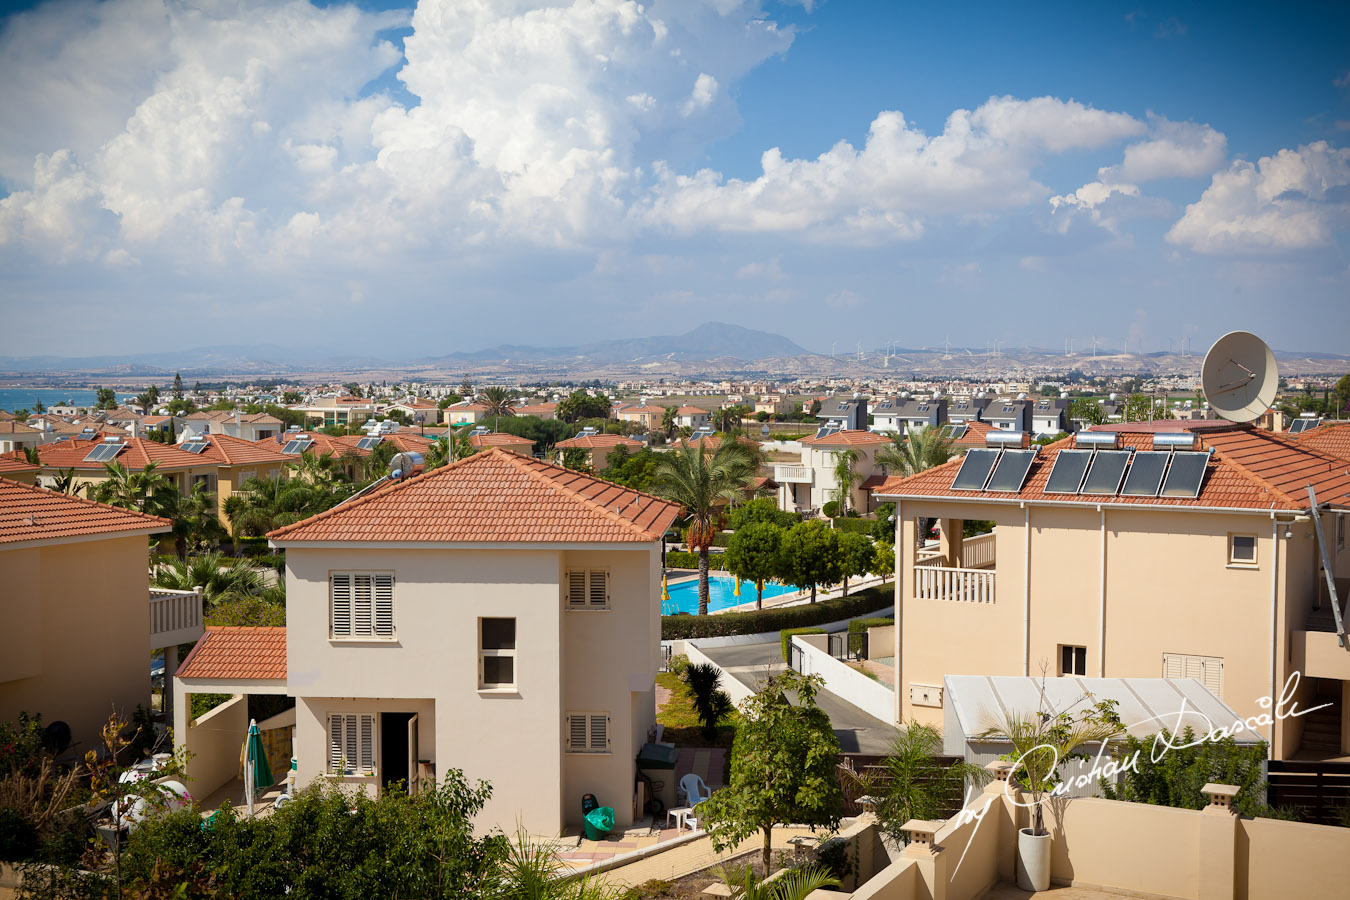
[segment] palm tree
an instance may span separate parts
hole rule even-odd
[[[448,438],[441,438],[436,440],[428,447],[424,458],[426,471],[444,466],[449,460],[450,452]]]
[[[943,428],[925,426],[920,430],[910,429],[905,436],[898,433],[891,435],[892,446],[878,452],[876,459],[881,468],[908,477],[949,461],[957,452],[951,439]]]
[[[240,485],[240,490],[225,500],[224,511],[230,522],[232,533],[236,538],[245,535],[263,535],[272,530],[296,522],[332,507],[341,499],[341,493],[297,479],[285,480],[265,478],[251,478]]]
[[[41,465],[41,460],[37,448],[34,446],[28,446],[23,449],[24,455],[27,462],[32,465]]]
[[[699,554],[699,616],[708,614],[709,591],[708,586],[709,550],[716,534],[720,508],[740,498],[746,484],[755,472],[750,452],[742,441],[724,438],[711,451],[706,448],[709,441],[702,441],[695,449],[685,442],[659,459],[653,488],[657,494],[683,506],[689,519],[685,542]]]
[[[170,520],[176,555],[181,559],[186,558],[189,541],[199,542],[215,540],[225,532],[215,514],[216,504],[214,495],[200,483],[195,485],[191,493],[185,495],[175,487],[170,486],[155,496],[153,504],[155,513]]]
[[[267,586],[263,574],[252,566],[248,559],[240,558],[227,561],[219,552],[210,552],[196,556],[173,561],[170,565],[157,568],[152,579],[156,586],[177,590],[191,590],[202,586],[204,599],[211,605],[248,596],[262,595]]]
[[[948,764],[940,760],[943,755],[942,733],[934,726],[911,721],[897,732],[882,763],[880,772],[854,777],[863,794],[881,798],[876,811],[882,832],[899,844],[908,843],[908,836],[903,827],[911,819],[935,820],[947,818],[962,805],[963,793],[968,783],[982,785],[991,775],[982,767],[960,760]]]
[[[133,473],[116,461],[104,463],[107,478],[92,487],[91,495],[94,500],[134,511],[142,511],[157,492],[164,490],[170,484],[166,478],[155,471],[158,462],[148,462],[142,471]]]
[[[673,439],[675,432],[675,424],[677,408],[673,406],[667,406],[663,412],[661,428],[667,437]]]
[[[484,389],[477,398],[478,402],[486,407],[484,417],[490,416],[498,419],[503,416],[511,417],[515,415],[515,408],[511,405],[513,398],[512,392],[503,387],[497,386],[491,386]]]
[[[720,408],[713,413],[712,419],[718,431],[727,432],[739,427],[742,421],[738,406]]]
[[[75,470],[73,466],[62,472],[58,471],[57,475],[53,477],[52,490],[71,495],[77,495],[83,487],[87,486],[92,483],[80,483],[75,480]]]
[[[771,882],[765,882],[766,876],[760,877],[748,866],[738,873],[729,873],[724,869],[714,870],[730,890],[731,900],[805,900],[816,890],[840,886],[841,882],[822,866],[814,863],[785,873]]]
[[[851,493],[855,484],[861,480],[861,475],[855,469],[858,456],[856,451],[851,449],[835,451],[835,466],[833,472],[836,483],[835,495],[838,508],[838,516],[845,516],[849,508]]]
[[[316,486],[328,484],[336,480],[339,475],[331,452],[321,454],[317,454],[311,451],[303,451],[297,461],[286,465],[301,478]]]
[[[388,473],[391,459],[399,452],[397,446],[390,441],[382,441],[372,448],[361,464],[366,481],[372,481]]]

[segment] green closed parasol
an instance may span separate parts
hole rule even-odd
[[[245,749],[245,791],[249,814],[253,815],[253,806],[258,792],[271,786],[275,780],[266,756],[260,731],[255,720],[250,720]]]

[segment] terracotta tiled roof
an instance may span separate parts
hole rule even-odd
[[[685,416],[708,415],[708,411],[699,407],[689,406],[681,406],[676,411],[677,415]]]
[[[891,442],[888,436],[864,430],[845,430],[826,437],[810,437],[801,439],[800,443],[809,446],[832,447],[837,446],[862,446],[887,444]]]
[[[1154,432],[1191,430],[1200,436],[1200,449],[1214,449],[1197,498],[1046,494],[1044,490],[1058,452],[1073,447],[1072,437],[1041,448],[1020,493],[955,491],[950,486],[963,461],[958,459],[908,478],[891,477],[873,493],[882,498],[930,497],[970,500],[1006,500],[1138,506],[1195,507],[1260,510],[1295,510],[1308,508],[1307,485],[1311,483],[1316,490],[1319,502],[1347,503],[1350,499],[1350,477],[1344,460],[1302,446],[1285,436],[1231,423],[1196,422],[1162,427],[1157,422],[1095,427],[1091,430],[1121,432],[1121,447],[1150,450]]]
[[[1345,460],[1350,460],[1350,422],[1325,423],[1317,428],[1305,431],[1294,438],[1299,445],[1333,455]]]
[[[170,523],[163,519],[0,478],[0,545],[22,542],[123,533],[158,533],[168,530]]]
[[[862,490],[867,491],[875,490],[887,481],[889,476],[881,473],[877,473],[866,477],[863,481],[860,486]]]
[[[764,476],[759,476],[751,479],[745,484],[745,492],[750,493],[771,488],[776,488],[780,485],[770,477]],[[866,483],[863,484],[865,489]]]
[[[417,410],[424,410],[437,409],[438,405],[432,402],[419,400],[405,400],[390,404],[390,408],[403,408]]]
[[[0,421],[11,421],[15,419],[15,416],[11,413],[4,410],[0,410]]]
[[[625,407],[618,411],[622,414],[647,414],[664,415],[666,407],[655,405],[645,405],[647,406],[629,407]]]
[[[295,457],[281,452],[281,446],[270,441],[256,442],[224,434],[212,434],[207,437],[208,448],[199,455],[198,459],[209,459],[226,466],[244,465],[273,462],[287,462],[294,461]]]
[[[180,449],[178,445],[168,445],[140,438],[123,437],[122,443],[127,446],[112,460],[131,471],[141,471],[152,460],[157,463],[156,471],[164,471],[211,465],[215,462]],[[42,466],[51,468],[104,471],[104,462],[87,462],[85,458],[100,441],[80,439],[45,444],[37,447]]]
[[[509,542],[513,543],[640,542],[657,541],[680,511],[676,504],[556,466],[497,448],[404,481],[392,488],[343,505],[303,521],[271,532],[268,536],[282,545],[312,541],[369,542]]]
[[[453,404],[446,408],[446,412],[457,411],[481,412],[485,412],[489,409],[486,405],[463,401],[459,403]]]
[[[330,455],[335,459],[343,457],[364,457],[370,452],[357,447],[360,436],[344,436],[336,437],[315,431],[285,432],[276,437],[261,439],[255,443],[261,446],[274,446],[279,449],[302,434],[312,442],[307,451],[317,456]],[[300,459],[300,454],[290,454],[286,457],[294,461]]]
[[[210,410],[195,412],[186,416],[186,420],[192,421],[235,422],[236,411],[228,410]],[[282,424],[281,420],[267,413],[249,413],[239,412],[239,422],[250,424],[278,425]]]
[[[572,438],[557,442],[555,446],[561,449],[572,449],[577,448],[586,449],[611,448],[621,446],[631,449],[638,449],[644,446],[641,442],[622,435],[600,434],[593,435],[579,435]]]
[[[470,436],[469,442],[472,447],[479,449],[494,447],[519,446],[533,446],[534,442],[528,439],[509,434],[495,433]]]
[[[25,436],[35,436],[41,434],[39,430],[13,420],[0,420],[0,434],[5,434]]]
[[[285,679],[287,675],[287,639],[285,627],[206,626],[204,634],[176,672],[177,678],[226,679]]]
[[[953,446],[965,448],[985,446],[985,437],[989,431],[993,430],[993,426],[989,423],[981,421],[972,421],[966,424],[966,430],[962,437],[952,442]]]
[[[0,455],[0,475],[19,474],[39,472],[41,467],[28,463],[21,453],[15,452],[8,454]]]
[[[546,403],[522,405],[516,408],[516,413],[522,415],[538,415],[556,412],[558,404],[553,402],[546,402]]]

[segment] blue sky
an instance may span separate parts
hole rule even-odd
[[[807,347],[941,344],[1082,346],[1092,337],[1150,352],[1247,328],[1285,349],[1345,353],[1350,332],[1350,10],[1344,5],[983,4],[708,2],[424,3],[414,11],[397,5],[63,0],[8,7],[0,32],[0,118],[27,126],[0,134],[0,309],[27,352],[74,354],[157,349],[187,333],[184,345],[276,340],[276,329],[304,334],[307,345],[393,356],[510,343],[549,345],[683,330],[712,319],[783,333]]]

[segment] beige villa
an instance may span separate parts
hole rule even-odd
[[[875,490],[876,499],[896,502],[896,609],[897,719],[942,724],[944,675],[1039,675],[1043,661],[1050,676],[1195,677],[1243,717],[1261,714],[1260,700],[1286,692],[1303,708],[1330,704],[1309,716],[1283,718],[1260,730],[1278,758],[1327,758],[1350,754],[1350,652],[1339,646],[1321,560],[1327,559],[1343,605],[1350,582],[1350,558],[1345,549],[1350,480],[1344,460],[1270,432],[1224,422],[1157,422],[1102,426],[1036,449],[1020,433],[988,435],[989,446],[908,479],[892,478]],[[1307,486],[1316,490],[1324,546],[1318,542]],[[941,535],[936,542],[920,532],[936,521]]]
[[[168,521],[0,478],[0,583],[3,587],[4,630],[0,632],[0,721],[13,721],[21,711],[41,715],[44,723],[66,722],[81,751],[92,748],[111,711],[129,720],[138,705],[150,707],[150,650],[196,639],[201,633],[201,597],[197,594],[150,589],[146,561],[148,536],[168,531]]]
[[[584,433],[575,437],[555,443],[556,450],[565,451],[575,449],[587,451],[587,464],[593,472],[602,472],[608,465],[608,457],[617,448],[622,447],[631,453],[639,450],[644,446],[640,441],[621,435]]]
[[[871,488],[881,483],[883,474],[876,463],[877,452],[893,445],[889,437],[864,430],[846,430],[801,439],[801,460],[799,464],[779,464],[774,466],[773,479],[777,484],[778,502],[780,509],[794,512],[819,510],[829,501],[835,500],[838,487],[835,471],[840,452],[850,450],[856,454],[854,469],[859,478],[850,494],[849,507],[864,513],[872,508]]]
[[[413,785],[454,767],[493,784],[493,794],[478,823],[510,830],[519,822],[533,834],[549,834],[580,820],[581,796],[589,792],[614,809],[620,827],[632,823],[636,755],[655,725],[654,680],[659,662],[660,540],[679,510],[672,503],[496,448],[406,480],[270,534],[272,544],[286,551],[288,612],[284,666],[277,666],[275,638],[237,636],[260,646],[255,666],[233,654],[226,670],[211,662],[209,646],[187,660],[175,690],[181,707],[192,692],[286,692],[296,698],[294,738],[301,786],[320,777],[371,792],[401,779]],[[183,717],[175,738],[188,747],[202,747],[203,737]],[[213,770],[193,771],[189,774],[210,779]]]

